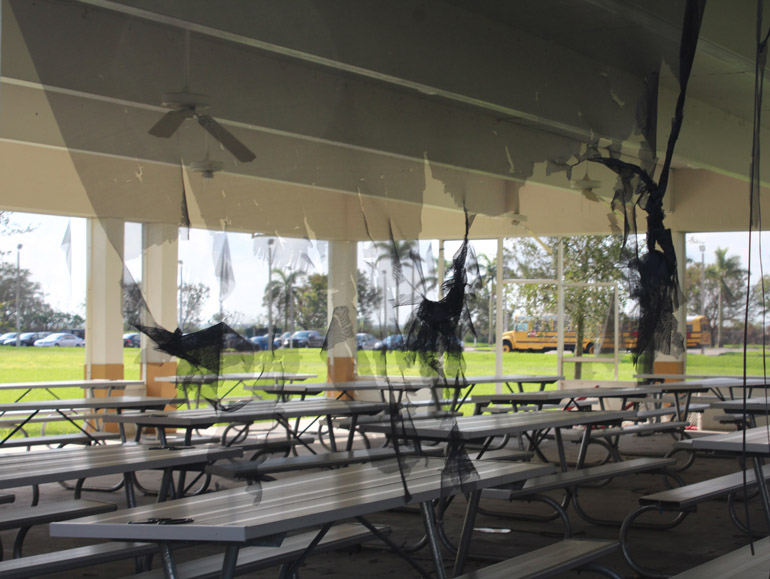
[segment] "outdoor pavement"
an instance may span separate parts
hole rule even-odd
[[[655,568],[665,574],[675,574],[749,543],[731,522],[725,501],[711,501],[702,505],[680,525],[670,530],[637,530],[632,533],[632,551],[641,563]],[[563,531],[560,522],[537,523],[479,513],[472,545],[473,559],[468,562],[466,572],[490,564],[484,557],[507,558],[559,541]],[[301,571],[302,578],[326,577],[378,579],[388,577],[415,577],[415,571],[396,556],[375,545],[311,557]],[[660,476],[640,475],[620,478],[601,488],[588,488],[581,491],[581,503],[589,513],[621,519],[636,505],[639,496],[665,488]],[[371,522],[391,525],[393,540],[409,546],[422,536],[421,518],[416,511],[393,511],[370,516]],[[686,482],[694,482],[738,470],[735,459],[699,455],[692,466],[681,473]],[[83,544],[79,541],[48,537],[47,527],[35,527],[26,539],[25,554],[36,554]],[[661,456],[670,445],[671,436],[625,437],[621,449],[625,452]],[[131,561],[87,568],[56,577],[121,577],[134,574]],[[583,522],[570,508],[570,515],[575,537],[612,539],[618,536],[618,527],[601,527]],[[504,513],[543,512],[543,507],[536,504],[482,501],[482,506]],[[464,515],[465,500],[456,500],[449,509],[444,520],[449,536],[456,536]],[[619,552],[600,561],[626,578],[637,577]],[[41,503],[71,497],[71,492],[56,484],[41,486]],[[209,547],[176,551],[177,560],[199,557],[219,550]],[[87,492],[83,496],[98,499],[113,499],[124,505],[124,494]],[[141,473],[140,480],[146,488],[157,488],[158,473]],[[760,527],[761,508],[756,500],[748,505],[755,527]],[[0,534],[7,557],[13,542],[13,532],[4,532]],[[428,569],[432,564],[429,552],[425,548],[414,555]],[[28,504],[31,494],[26,490],[16,491],[16,504]],[[276,577],[277,568],[247,576],[252,577]],[[230,487],[234,484],[217,479],[212,484],[217,488]],[[574,458],[578,445],[569,445],[568,458]],[[105,484],[118,479],[91,480],[88,484]],[[139,503],[153,502],[154,497],[140,495]],[[545,452],[555,460],[555,449],[551,444]],[[566,573],[560,577],[577,577],[578,573]],[[580,577],[594,577],[589,573],[581,573]],[[446,556],[447,565],[451,563],[451,556]]]

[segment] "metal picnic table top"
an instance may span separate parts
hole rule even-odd
[[[195,399],[196,405],[200,405],[202,386],[228,381],[237,383],[230,390],[245,382],[270,381],[277,385],[302,381],[316,377],[316,374],[304,373],[272,372],[247,372],[245,373],[207,374],[163,376],[155,379],[160,382],[171,383],[181,387],[185,397],[186,404],[191,407],[190,400],[187,391],[188,387],[192,386],[196,387],[196,394]],[[247,385],[243,385],[247,389],[254,389]]]
[[[23,411],[36,412],[50,410],[54,411],[84,409],[140,409],[163,408],[167,405],[181,403],[183,399],[170,397],[136,396],[111,396],[105,397],[66,399],[59,399],[36,401],[21,401],[10,403],[0,403],[0,413],[11,411]]]
[[[475,440],[520,433],[522,432],[619,421],[635,417],[635,411],[604,411],[570,412],[536,411],[523,413],[465,416],[440,419],[425,419],[412,422],[407,420],[400,422],[397,427],[399,434],[434,440],[444,440],[452,436],[458,436],[464,440]],[[376,423],[363,426],[366,431],[386,433],[391,433],[391,425],[387,423]]]
[[[764,396],[748,398],[744,401],[743,399],[724,400],[711,402],[710,405],[712,408],[721,409],[730,412],[744,412],[757,414],[758,413],[766,413],[770,408],[770,399]]]
[[[115,474],[123,474],[141,470],[158,469],[170,469],[191,464],[208,463],[218,459],[238,457],[242,454],[241,449],[223,447],[219,445],[203,445],[181,448],[165,448],[131,444],[114,444],[102,446],[93,446],[77,448],[62,448],[43,451],[4,454],[0,456],[0,488],[10,488]],[[132,493],[129,497],[129,506],[133,501]]]
[[[63,388],[81,388],[91,393],[95,390],[106,390],[108,395],[114,390],[124,389],[129,386],[140,385],[145,383],[140,380],[122,380],[100,379],[84,379],[80,380],[50,381],[24,382],[12,382],[0,383],[0,390],[25,390],[17,399],[17,401],[23,399],[30,391],[38,389],[43,389],[49,392],[55,398],[59,398],[53,390]]]
[[[255,485],[64,522],[51,524],[51,536],[150,541],[160,542],[167,574],[174,573],[173,552],[168,549],[167,542],[184,541],[229,543],[221,576],[233,576],[239,546],[262,539],[262,544],[279,545],[284,533],[313,526],[330,524],[353,517],[360,519],[366,515],[411,504],[420,504],[424,516],[432,500],[462,493],[477,492],[484,488],[513,483],[553,472],[553,466],[529,463],[505,463],[494,461],[474,461],[475,474],[462,481],[452,481],[445,471],[445,462],[442,458],[412,457],[401,461],[389,460],[316,473],[298,475]],[[429,544],[434,551],[434,561],[442,561],[438,542],[432,539]],[[465,532],[472,531],[473,519],[467,516]],[[437,564],[437,577],[445,577],[444,570]],[[159,521],[172,521],[177,524],[155,524]]]
[[[515,406],[533,404],[541,406],[548,402],[558,402],[564,400],[573,400],[581,398],[620,398],[624,399],[631,398],[644,398],[655,391],[649,388],[641,387],[601,388],[560,389],[532,392],[517,392],[483,395],[475,395],[470,398],[476,406],[477,410],[481,407],[494,403],[499,404],[511,404]]]

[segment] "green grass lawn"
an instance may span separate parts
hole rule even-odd
[[[0,347],[0,382],[30,382],[81,379],[84,374],[84,348],[28,348]],[[279,371],[317,374],[315,381],[326,381],[326,359],[324,351],[299,350],[279,350],[273,353],[261,352],[252,357],[239,354],[227,354],[223,360],[222,373],[238,372]],[[410,366],[401,352],[389,353],[386,365],[377,351],[360,351],[358,357],[358,375],[420,376],[419,366]],[[743,351],[731,351],[718,356],[707,356],[694,353],[687,355],[688,374],[742,375],[743,370]],[[503,374],[556,374],[557,358],[555,354],[526,353],[515,352],[503,355]],[[463,358],[465,375],[493,375],[495,371],[495,354],[491,351],[468,351]],[[124,378],[129,379],[140,379],[141,359],[139,349],[124,349]],[[613,380],[613,364],[584,364],[582,380]],[[750,350],[747,355],[747,374],[752,375],[763,375],[762,350]],[[209,397],[251,395],[241,387],[231,389],[235,383],[221,383],[215,391],[203,392]],[[622,355],[619,380],[633,380],[634,368],[630,354]],[[76,398],[84,396],[81,389],[73,388],[55,391],[60,398]],[[46,399],[51,395],[44,390],[36,390],[29,393],[25,399]],[[0,392],[0,402],[11,402],[21,393],[14,391]],[[495,392],[495,384],[478,385],[474,392],[478,394]],[[49,425],[47,432],[67,431],[66,424],[54,423]],[[574,364],[566,363],[564,373],[569,379],[573,376]]]

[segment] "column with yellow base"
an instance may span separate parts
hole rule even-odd
[[[146,317],[145,322],[150,325],[156,324],[172,332],[177,326],[178,317],[177,306],[178,287],[177,282],[178,260],[178,226],[174,224],[144,224],[142,230],[143,269],[142,282],[142,293],[152,318]],[[147,394],[151,396],[173,397],[177,394],[175,384],[155,381],[159,377],[175,375],[177,366],[175,358],[154,348],[146,336],[142,336],[142,375],[147,387]]]
[[[123,269],[124,221],[119,219],[92,219],[87,222],[87,279],[85,353],[84,378],[89,379],[123,379],[124,375],[122,334],[123,330],[122,306],[123,302],[123,289],[122,285]],[[102,390],[93,390],[94,396],[105,396],[106,392]],[[122,395],[121,391],[117,390],[113,394]]]
[[[329,243],[328,303],[330,338],[327,362],[328,381],[339,382],[355,381],[357,344],[356,338],[357,324],[357,295],[356,291],[357,269],[357,246],[356,242],[340,241],[333,241]],[[342,399],[353,399],[356,393],[347,391]],[[329,392],[330,396],[338,396],[340,392]]]

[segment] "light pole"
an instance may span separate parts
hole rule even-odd
[[[20,270],[20,252],[22,248],[22,244],[17,244],[17,257],[16,280],[15,305],[16,309],[16,347],[20,347],[20,331],[21,327],[20,322],[20,293],[21,289]]]
[[[184,319],[183,312],[183,293],[184,289],[183,268],[183,260],[178,260],[179,272],[179,294],[178,301],[179,303],[178,310],[179,308],[178,315],[179,320],[178,325],[180,332],[183,332],[183,323]]]
[[[268,273],[268,341],[269,351],[272,353],[274,349],[273,342],[273,329],[272,306],[272,263],[274,239],[272,238],[267,240],[268,246],[268,262],[269,266]]]
[[[701,296],[701,315],[705,317],[705,249],[706,249],[705,245],[701,244],[699,248],[701,252],[702,259],[701,260],[701,290],[700,288]],[[700,340],[701,344],[701,354],[705,353],[703,341],[701,336]]]
[[[383,277],[383,340],[387,335],[387,275],[387,271],[383,269],[382,271]]]
[[[705,317],[705,249],[705,245],[700,245],[699,248],[700,249],[702,258],[701,263],[701,315]]]

